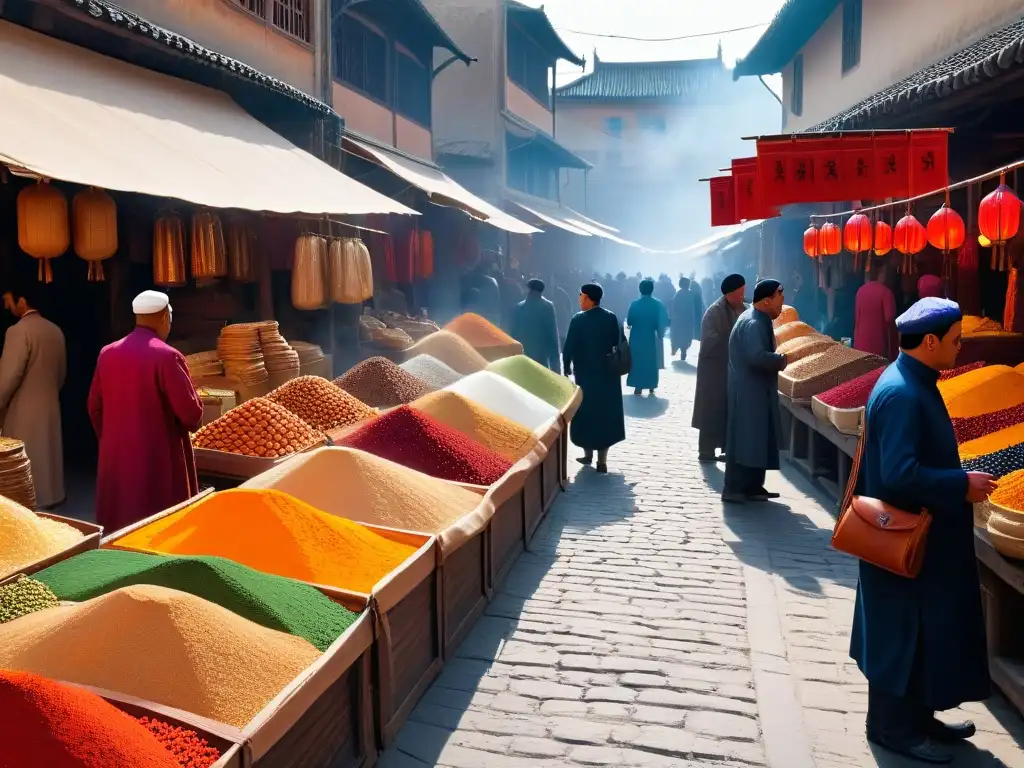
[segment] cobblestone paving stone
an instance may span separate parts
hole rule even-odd
[[[846,654],[857,567],[827,546],[833,519],[807,483],[792,475],[770,477],[769,484],[784,493],[781,502],[724,509],[719,500],[722,471],[696,462],[696,433],[689,426],[694,384],[693,367],[676,362],[663,376],[657,399],[626,397],[628,442],[612,451],[608,476],[581,469],[452,661],[448,663],[381,760],[381,768],[565,768],[569,766],[772,766],[776,768],[905,765],[882,752],[872,753],[862,735],[867,686]],[[999,699],[967,708],[983,732],[956,762],[958,766],[1024,766],[1024,729],[1018,716]]]

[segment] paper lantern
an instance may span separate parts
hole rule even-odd
[[[843,232],[845,249],[855,254],[858,254],[871,249],[872,243],[872,229],[870,219],[862,213],[855,213],[847,220]]]
[[[17,197],[18,240],[19,248],[28,255],[39,260],[38,279],[46,283],[52,282],[52,272],[49,260],[60,256],[67,251],[70,241],[67,200],[62,192],[48,184],[41,182],[23,189]]]
[[[986,248],[991,247],[992,243],[984,234],[979,233],[978,237],[978,241],[979,245]]]
[[[960,248],[966,237],[966,229],[965,224],[961,216],[946,203],[930,217],[927,227],[928,242],[934,247],[945,252]]]
[[[819,232],[817,228],[812,225],[804,232],[803,239],[803,246],[806,255],[812,258],[816,258],[819,254],[818,249],[818,244]]]
[[[818,249],[819,255],[835,255],[840,253],[842,249],[842,233],[839,227],[835,223],[827,222],[821,226],[819,232]]]
[[[885,222],[880,220],[875,222],[873,243],[874,247],[873,249],[876,256],[885,256],[892,248],[893,235],[891,226]]]
[[[913,216],[908,214],[898,221],[894,230],[893,243],[896,250],[905,255],[917,254],[924,250],[927,243],[927,232],[924,226]]]
[[[299,236],[296,242],[292,271],[291,294],[293,307],[302,310],[315,310],[324,307],[328,301],[328,250],[327,241],[322,237],[310,234]]]
[[[978,221],[979,230],[991,243],[1002,244],[1014,237],[1018,231],[1020,223],[1020,212],[1021,202],[1011,189],[1001,182],[996,189],[983,198],[979,206]]]
[[[153,244],[153,278],[155,286],[164,287],[180,287],[186,284],[185,253],[185,228],[183,220],[174,212],[166,212],[158,217],[154,223]]]
[[[193,215],[191,225],[191,238],[190,261],[192,277],[199,283],[203,283],[226,276],[228,271],[225,239],[219,215],[211,211],[198,211]]]
[[[74,250],[78,256],[89,263],[87,281],[101,281],[105,280],[102,261],[114,256],[118,248],[117,215],[116,203],[110,195],[103,190],[91,187],[76,194],[72,201],[72,223]]]

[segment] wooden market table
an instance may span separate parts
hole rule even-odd
[[[780,394],[783,437],[782,443],[786,447],[789,461],[831,496],[838,505],[846,485],[857,444],[858,438],[838,431],[832,424],[818,419],[807,404]]]
[[[995,550],[985,529],[975,528],[975,550],[979,565],[986,625],[990,676],[995,684],[1020,713],[1024,716],[1024,564],[1007,559]]]

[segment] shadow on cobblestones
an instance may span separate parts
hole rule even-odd
[[[659,397],[652,397],[648,395],[638,396],[628,393],[624,398],[624,409],[625,415],[632,418],[653,419],[665,414],[669,407],[669,400]]]

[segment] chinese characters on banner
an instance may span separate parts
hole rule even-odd
[[[732,176],[722,176],[709,179],[710,183],[711,205],[711,226],[727,226],[740,223],[736,215],[736,209],[733,180]]]
[[[757,157],[733,159],[731,166],[735,199],[736,217],[738,221],[749,220],[757,220],[771,218],[779,215],[778,210],[764,204],[762,198],[762,186],[759,182]]]
[[[793,136],[765,138],[757,140],[757,168],[761,189],[761,203],[773,207],[798,203],[835,202],[914,196],[943,188],[948,182],[948,133],[945,129],[886,133],[856,133],[828,137],[816,136],[804,138]]]

